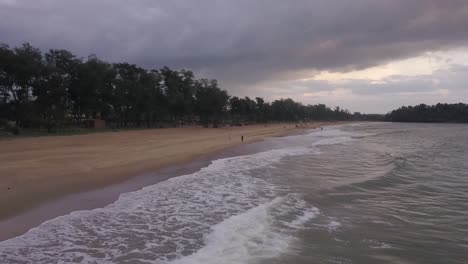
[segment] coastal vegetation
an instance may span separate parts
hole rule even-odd
[[[337,107],[332,109],[323,104],[311,105],[304,105],[291,99],[279,99],[270,103],[259,97],[255,98],[232,96],[225,90],[221,88],[216,79],[197,79],[190,70],[176,70],[165,67],[158,69],[145,69],[129,63],[108,63],[93,55],[85,59],[79,58],[67,50],[50,50],[45,53],[27,43],[21,46],[10,48],[7,44],[0,45],[0,127],[19,135],[23,129],[50,132],[65,131],[70,128],[85,128],[88,120],[105,120],[108,128],[132,128],[174,126],[185,124],[199,124],[216,127],[223,124],[238,125],[254,123],[281,122],[295,122],[317,120],[349,120],[354,117],[346,110]]]
[[[460,123],[468,123],[468,105],[463,103],[453,104],[443,104],[439,103],[431,106],[430,105],[422,104],[415,106],[403,106],[398,109],[394,110],[385,116],[385,121],[400,122],[414,122],[441,123],[445,122]]]

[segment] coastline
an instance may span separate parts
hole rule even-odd
[[[268,137],[283,136],[322,126],[341,124],[344,122],[315,122],[306,124],[298,128],[293,124],[275,124],[211,129],[207,128],[182,128],[102,133],[87,135],[38,138],[24,138],[0,142],[0,175],[11,175],[0,179],[0,189],[12,189],[0,193],[0,231],[0,241],[20,235],[43,222],[76,210],[87,210],[102,207],[117,200],[121,193],[133,191],[174,177],[196,171],[205,166],[223,152],[226,156],[233,147],[262,140]],[[30,174],[40,175],[34,179]],[[72,162],[82,166],[71,166]],[[244,143],[239,139],[244,135]],[[95,158],[94,163],[89,158]],[[99,160],[100,155],[105,155]]]

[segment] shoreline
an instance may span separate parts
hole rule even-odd
[[[242,127],[209,129],[205,128],[180,128],[160,130],[145,130],[138,140],[145,145],[149,145],[154,138],[170,141],[175,134],[176,140],[189,139],[178,143],[168,144],[162,144],[173,148],[173,152],[177,153],[176,157],[163,146],[158,155],[153,155],[149,165],[147,155],[151,150],[141,153],[133,164],[111,164],[116,167],[106,170],[99,167],[91,170],[87,175],[80,177],[79,172],[62,175],[48,176],[50,181],[41,182],[35,189],[46,191],[49,186],[49,193],[30,192],[22,197],[11,195],[12,191],[0,196],[0,231],[0,242],[20,235],[48,220],[79,210],[88,210],[103,207],[116,201],[121,193],[135,191],[144,187],[164,181],[170,178],[194,172],[207,165],[214,159],[236,155],[235,151],[236,147],[263,140],[270,137],[283,136],[306,131],[317,127],[341,124],[348,122],[313,122],[298,128],[291,124],[255,125]],[[60,136],[59,145],[70,144],[70,139],[74,139],[75,144],[70,145],[80,148],[82,141],[96,143],[98,148],[107,146],[101,142],[94,142],[92,137],[102,140],[107,136],[112,144],[112,137],[129,137],[136,136],[140,131],[92,134],[66,137]],[[37,156],[37,147],[41,147],[41,138],[20,138],[17,145],[23,146],[26,150],[20,148],[19,152],[30,150]],[[61,189],[51,189],[57,185],[57,176],[65,176],[67,181],[71,179],[71,185]],[[0,175],[13,165],[0,160]],[[20,161],[13,169],[21,169],[13,172],[20,177],[25,160]],[[0,185],[2,189],[11,183],[0,177]],[[126,150],[129,146],[122,143],[116,147]],[[240,134],[247,135],[244,142],[240,141]],[[55,150],[56,154],[63,154],[59,148]],[[38,160],[43,161],[48,158],[40,156]],[[0,150],[0,158],[6,155]],[[48,153],[53,156],[54,149]],[[51,141],[57,140],[54,136]],[[183,135],[187,137],[176,138]],[[237,142],[232,138],[237,137]],[[72,185],[78,182],[78,186]],[[8,142],[17,143],[13,140]],[[163,160],[156,160],[158,157]],[[196,135],[186,135],[191,133]]]

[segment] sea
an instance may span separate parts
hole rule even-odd
[[[214,158],[208,165],[195,172],[175,177],[133,192],[121,194],[118,200],[102,208],[74,212],[45,222],[21,236],[0,242],[0,263],[172,263],[176,264],[285,263],[468,263],[468,124],[352,123],[309,130],[304,133],[269,139],[237,148],[235,154]]]

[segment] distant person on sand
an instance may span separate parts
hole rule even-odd
[[[241,140],[243,143],[244,140],[244,136],[241,136]]]

